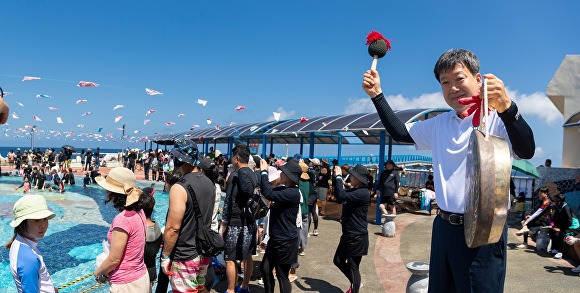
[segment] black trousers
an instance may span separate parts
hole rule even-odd
[[[308,216],[309,218],[308,227],[308,231],[310,231],[310,223],[314,222],[314,229],[318,229],[318,215],[316,211],[316,203],[313,204],[308,206],[309,210]]]
[[[340,244],[336,251],[333,260],[333,262],[341,271],[348,279],[351,284],[351,292],[358,293],[360,287],[361,281],[361,277],[359,269],[360,263],[362,259],[362,256],[349,256],[344,246],[341,246]]]
[[[483,292],[487,293],[496,292],[503,292],[506,272],[507,225],[503,228],[503,233],[498,243],[472,248],[467,247],[464,237],[464,225],[453,225],[439,216],[434,219],[432,234],[429,279],[429,293],[446,292]]]
[[[278,279],[281,293],[292,292],[292,287],[288,277],[291,266],[291,264],[275,264],[271,263],[271,258],[264,256],[261,263],[260,268],[261,273],[263,278],[264,286],[264,292],[273,293],[275,288],[275,282],[273,273],[273,269],[276,268],[276,278]]]

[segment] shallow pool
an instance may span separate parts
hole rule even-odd
[[[65,193],[32,190],[32,192],[44,195],[51,210],[55,213],[56,217],[50,220],[48,230],[44,238],[39,241],[38,248],[43,254],[44,259],[56,288],[91,274],[95,268],[95,257],[102,252],[102,242],[105,238],[112,219],[119,213],[109,204],[104,204],[105,194],[104,190],[96,184],[85,190],[82,185],[67,186]],[[0,242],[4,245],[13,236],[13,229],[9,224],[13,219],[12,209],[15,202],[24,195],[22,189],[14,190],[21,183],[22,179],[14,177],[0,177]],[[17,292],[14,283],[9,266],[9,251],[0,247],[0,292]],[[168,195],[160,190],[162,184],[157,184],[155,196],[156,203],[152,218],[162,227],[165,223],[165,217],[168,205]],[[80,292],[88,289],[97,284],[92,276],[59,290],[62,292]],[[108,292],[108,286],[103,285],[89,292]],[[146,187],[152,184],[145,182],[139,182],[138,187]],[[76,182],[82,182],[82,178],[78,177]]]

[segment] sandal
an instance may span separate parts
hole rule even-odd
[[[297,275],[290,275],[289,277],[289,281],[292,282],[293,282],[298,279]]]

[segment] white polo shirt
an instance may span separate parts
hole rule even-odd
[[[472,124],[473,115],[463,119],[459,118],[454,110],[420,122],[406,124],[407,130],[415,142],[416,150],[432,150],[434,183],[437,203],[440,209],[454,213],[464,213],[465,205],[465,190],[466,160],[469,141],[473,129]],[[514,154],[503,122],[495,110],[489,117],[489,133],[506,139],[509,145],[511,158]]]

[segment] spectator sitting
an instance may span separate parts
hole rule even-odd
[[[551,254],[555,255],[554,257],[558,259],[562,257],[563,244],[565,236],[574,229],[579,228],[573,226],[573,219],[576,218],[573,211],[567,204],[565,201],[565,195],[559,194],[554,197],[556,207],[554,216],[553,221],[554,224],[552,228],[549,232],[552,243],[552,249]]]
[[[425,184],[425,188],[430,190],[435,191],[434,188],[434,182],[433,178],[434,179],[433,175],[429,175],[428,178],[428,179]]]
[[[525,194],[524,192],[520,192],[516,200],[516,203],[514,204],[514,208],[513,212],[519,214],[523,213],[525,204]]]
[[[523,228],[515,234],[519,236],[523,235],[523,243],[517,246],[519,248],[527,248],[528,244],[527,242],[529,231],[529,227],[536,227],[549,226],[552,220],[554,213],[554,207],[548,196],[548,187],[541,187],[538,192],[538,197],[540,205],[535,212],[531,215],[526,215],[524,221],[522,221]]]

